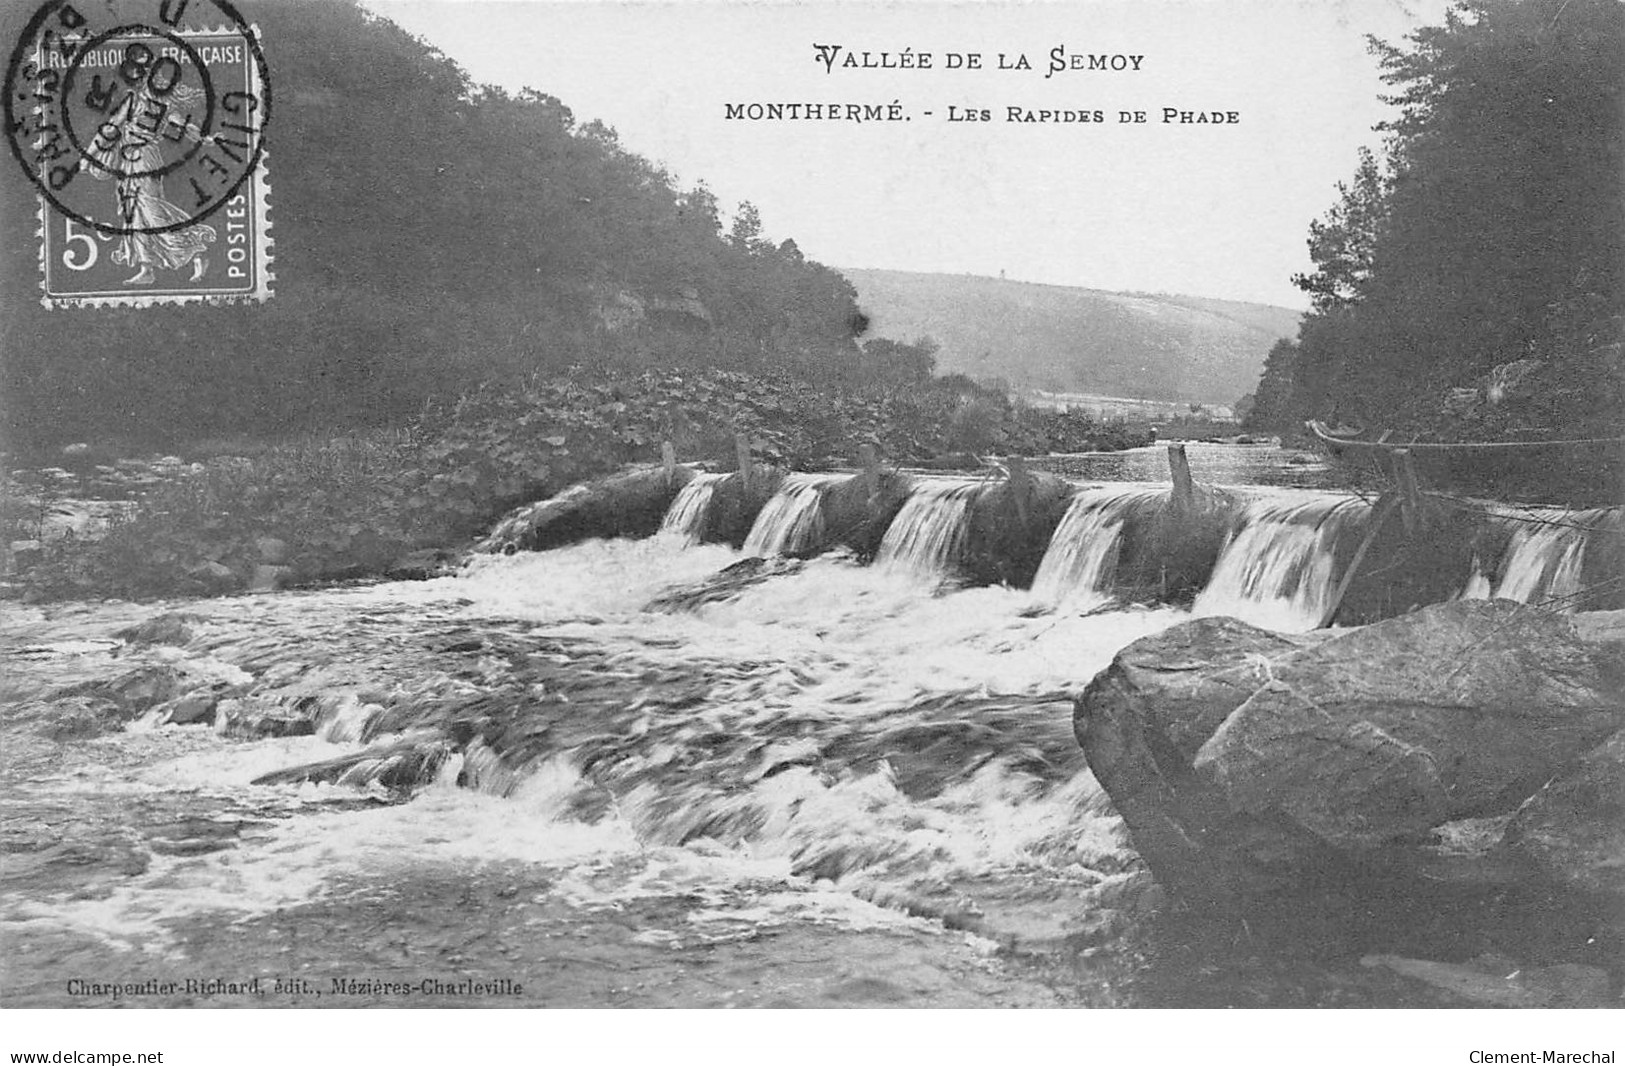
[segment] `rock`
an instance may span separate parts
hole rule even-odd
[[[906,500],[912,488],[912,479],[895,471],[881,470],[876,479],[872,494],[863,474],[835,484],[825,496],[823,509],[826,530],[830,540],[846,545],[862,557],[871,558],[878,550],[887,529]]]
[[[756,519],[768,501],[777,491],[786,476],[783,470],[756,464],[747,483],[736,472],[722,479],[714,486],[704,540],[725,543],[737,548],[742,547]]]
[[[1589,644],[1605,646],[1594,653],[1594,657],[1600,654],[1599,665],[1606,672],[1614,673],[1620,677],[1620,687],[1625,689],[1625,610],[1579,612],[1572,617],[1578,637]]]
[[[213,722],[220,694],[212,691],[199,691],[186,694],[164,703],[155,708],[156,724],[199,724]]]
[[[1536,969],[1524,969],[1512,960],[1492,955],[1481,956],[1466,963],[1450,963],[1377,953],[1360,958],[1362,967],[1384,968],[1445,991],[1477,1005],[1522,1008],[1595,1007],[1608,1005],[1611,984],[1606,970],[1571,963]]]
[[[803,560],[775,556],[770,558],[748,557],[698,581],[666,590],[650,601],[643,609],[654,612],[673,613],[693,610],[706,604],[726,601],[737,597],[746,589],[762,584],[771,578],[797,572],[804,566]]]
[[[222,592],[234,590],[240,587],[241,579],[226,565],[217,561],[211,561],[187,570],[188,575],[203,584],[209,592]]]
[[[150,665],[141,667],[113,679],[87,682],[65,689],[56,695],[65,697],[86,696],[111,701],[119,707],[125,720],[134,719],[159,705],[179,696],[189,687],[189,683],[181,671],[170,665]]]
[[[1513,401],[1530,399],[1534,394],[1533,384],[1530,380],[1545,365],[1543,361],[1532,359],[1519,359],[1494,366],[1484,380],[1483,393],[1488,403],[1497,406]]]
[[[215,711],[215,729],[220,735],[242,739],[314,735],[315,725],[310,715],[267,700],[251,697],[220,699]]]
[[[1166,892],[1146,870],[1137,870],[1109,877],[1083,893],[1091,908],[1119,910],[1137,918],[1144,918],[1156,913],[1166,906]]]
[[[360,788],[375,784],[399,791],[406,791],[432,782],[452,755],[450,746],[437,737],[410,737],[324,761],[271,772],[255,779],[252,783],[258,785],[313,783],[328,783]]]
[[[255,539],[254,543],[261,563],[277,565],[286,563],[289,556],[289,547],[286,541],[272,536],[262,536]]]
[[[58,741],[87,738],[121,729],[132,716],[115,701],[95,695],[76,695],[19,703],[8,709],[8,722],[29,725],[37,735]]]
[[[1154,744],[1159,765],[1166,770],[1187,770],[1201,747],[1231,713],[1257,690],[1266,677],[1264,666],[1324,639],[1320,634],[1279,634],[1227,617],[1199,618],[1130,644],[1090,686],[1084,698],[1089,701],[1090,714],[1084,715],[1081,701],[1074,719],[1075,730],[1086,751],[1091,747],[1085,731],[1095,728],[1101,714],[1108,713],[1124,723],[1140,727]]]
[[[295,572],[292,567],[286,566],[261,564],[255,567],[247,591],[254,592],[262,592],[273,591],[283,587],[293,579]]]
[[[1625,723],[1625,697],[1609,683],[1565,616],[1506,602],[1462,601],[1330,636],[1286,637],[1223,618],[1190,622],[1129,646],[1078,700],[1073,724],[1091,767],[1131,831],[1137,849],[1170,889],[1199,896],[1253,894],[1345,879],[1349,871],[1422,841],[1428,830],[1447,821],[1509,812],[1572,760]]]
[[[1522,806],[1509,824],[1502,845],[1513,854],[1531,861],[1549,878],[1576,890],[1609,900],[1618,925],[1625,927],[1625,730],[1585,755],[1576,766],[1551,780]]]
[[[1436,791],[1439,816],[1426,824],[1511,811],[1549,777],[1625,722],[1625,695],[1607,686],[1590,653],[1565,617],[1500,601],[1441,605],[1340,635],[1292,657],[1216,731],[1198,754],[1194,765],[1240,807],[1283,812],[1336,844],[1362,845],[1424,829],[1413,806]]]
[[[1479,407],[1484,397],[1478,388],[1454,387],[1446,392],[1440,404],[1441,412],[1448,415],[1459,417],[1469,414]]]
[[[692,467],[678,466],[670,477],[661,465],[633,466],[598,481],[574,485],[549,498],[517,509],[498,523],[489,535],[475,545],[475,551],[489,553],[541,550],[593,537],[648,536],[657,531],[668,507],[684,483],[695,475]]]
[[[191,624],[200,621],[199,616],[181,613],[166,613],[118,631],[113,635],[133,646],[158,645],[183,646],[190,642],[195,634]]]
[[[452,554],[440,549],[426,548],[413,551],[399,557],[385,570],[385,577],[394,580],[427,580],[449,573],[452,566]]]

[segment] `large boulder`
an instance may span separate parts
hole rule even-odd
[[[1451,820],[1509,813],[1549,779],[1625,724],[1625,699],[1597,647],[1585,644],[1565,616],[1504,601],[1442,604],[1360,629],[1328,635],[1286,637],[1225,618],[1186,623],[1127,647],[1076,702],[1075,731],[1095,774],[1123,816],[1143,857],[1170,888],[1188,895],[1252,895],[1315,883],[1346,883],[1354,871],[1393,862],[1396,852],[1425,841],[1430,830]]]
[[[1625,932],[1625,731],[1621,731],[1583,757],[1575,767],[1551,780],[1522,806],[1507,828],[1503,845],[1514,855],[1532,862],[1549,879],[1579,892],[1607,900],[1616,926]]]
[[[517,509],[502,520],[473,550],[492,554],[543,550],[580,540],[597,537],[648,536],[657,531],[666,512],[680,489],[696,472],[690,467],[678,466],[669,471],[658,465],[632,466],[599,480],[574,485],[547,499]]]

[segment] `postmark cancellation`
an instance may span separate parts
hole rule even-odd
[[[256,33],[225,1],[151,0],[87,8],[89,16],[68,3],[47,3],[35,14],[11,55],[5,85],[5,117],[10,148],[39,192],[38,241],[42,304],[61,308],[263,301],[271,295],[273,246],[264,132],[270,117],[270,79]]]

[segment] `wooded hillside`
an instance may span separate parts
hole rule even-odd
[[[1295,280],[1314,300],[1297,341],[1273,350],[1252,417],[1261,426],[1293,427],[1309,416],[1450,440],[1527,440],[1610,437],[1625,435],[1625,365],[1621,353],[1625,273],[1625,7],[1615,0],[1469,0],[1450,12],[1443,26],[1421,29],[1401,45],[1370,42],[1401,116],[1381,128],[1388,136],[1382,153],[1361,153],[1355,174],[1308,238],[1316,270]],[[1547,463],[1531,477],[1597,480],[1607,468],[1554,470]]]
[[[430,398],[455,397],[479,381],[560,371],[571,364],[708,366],[837,381],[862,378],[861,317],[852,288],[840,275],[802,257],[792,241],[770,245],[748,204],[725,234],[720,206],[704,185],[687,185],[621,146],[613,129],[578,117],[551,95],[481,86],[437,50],[347,0],[292,0],[256,6],[253,14],[273,80],[275,107],[266,138],[276,282],[274,298],[261,306],[48,310],[39,305],[35,192],[21,168],[7,160],[0,178],[0,223],[9,237],[0,256],[5,447],[14,448],[79,440],[159,443],[222,433],[278,434],[301,429],[392,424],[412,415]],[[14,41],[29,11],[12,5],[0,13],[0,30]]]

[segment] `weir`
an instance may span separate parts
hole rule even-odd
[[[704,537],[717,486],[726,478],[726,474],[701,472],[695,475],[679,492],[663,519],[659,530],[660,534],[679,537],[691,544],[697,543]]]
[[[1320,496],[1309,499],[1269,498],[1253,501],[1242,510],[1206,585],[1193,604],[1193,613],[1200,615],[1229,615],[1273,629],[1292,631],[1310,630],[1325,623],[1336,605],[1332,600],[1341,574],[1337,558],[1339,546],[1362,534],[1372,509],[1361,499],[1337,496]]]
[[[1583,579],[1590,532],[1603,528],[1609,513],[1602,510],[1570,512],[1543,509],[1505,518],[1514,527],[1498,566],[1486,573],[1481,558],[1475,557],[1475,569],[1461,597],[1467,599],[1509,599],[1524,603],[1547,604],[1560,607],[1580,596],[1586,586]]]
[[[745,555],[764,557],[795,554],[821,548],[824,531],[823,502],[825,489],[838,481],[847,479],[845,475],[792,473],[786,476],[777,493],[770,498],[754,522],[742,549]]]
[[[1084,490],[1075,496],[1051,540],[1032,584],[1034,599],[1053,605],[1103,602],[1110,597],[1126,520],[1133,507],[1148,505],[1166,494],[1163,490],[1141,487],[1137,488],[1105,488]]]
[[[947,576],[963,545],[971,501],[986,486],[983,482],[944,481],[918,482],[887,530],[876,557],[876,565],[895,571],[930,577]]]
[[[743,498],[725,506],[727,492],[737,496],[737,474],[695,473],[675,492],[659,530],[691,543],[720,540],[742,545],[745,555],[808,557],[842,544],[888,571],[1031,589],[1034,605],[1072,611],[1094,609],[1115,596],[1136,601],[1188,603],[1197,615],[1229,615],[1285,632],[1368,622],[1453,598],[1503,598],[1566,609],[1625,607],[1620,571],[1625,560],[1625,512],[1615,508],[1578,511],[1519,509],[1420,493],[1405,526],[1396,496],[1377,503],[1340,493],[1294,489],[1190,489],[1185,496],[1147,483],[1080,486],[1051,476],[1036,496],[1032,481],[919,478],[899,472],[784,474],[764,469],[755,507]],[[716,528],[725,509],[740,532],[722,536]],[[1208,545],[1193,553],[1185,542],[1199,535]],[[1023,565],[1010,565],[1014,553],[1026,553]]]

